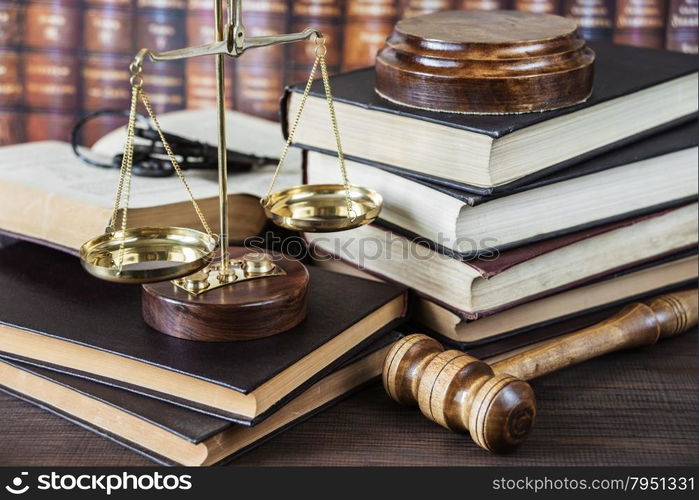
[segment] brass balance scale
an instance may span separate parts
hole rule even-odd
[[[306,297],[309,280],[308,271],[297,261],[273,252],[249,252],[242,248],[229,247],[228,192],[224,81],[224,56],[239,57],[248,49],[307,40],[316,44],[316,57],[296,116],[266,196],[261,201],[267,215],[275,224],[294,230],[310,232],[347,230],[372,222],[381,211],[382,197],[370,189],[349,184],[327,72],[325,37],[318,31],[309,27],[299,33],[247,38],[242,21],[241,0],[227,0],[227,21],[224,22],[223,0],[215,0],[216,41],[210,44],[159,53],[146,49],[139,50],[130,67],[132,92],[127,136],[111,220],[104,233],[86,242],[80,250],[81,264],[90,273],[99,278],[120,283],[144,284],[143,315],[146,322],[160,332],[189,340],[212,341],[246,340],[273,335],[289,329],[304,319],[306,311]],[[172,150],[163,135],[144,88],[143,63],[146,58],[154,62],[175,60],[210,55],[215,56],[217,88],[219,213],[221,234],[214,234],[201,211]],[[145,107],[175,170],[188,194],[204,230],[176,227],[127,227],[136,113],[139,98]],[[273,192],[277,177],[291,145],[318,67],[320,67],[332,125],[343,184],[303,185]]]

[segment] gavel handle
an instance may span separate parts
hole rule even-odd
[[[551,340],[491,364],[492,369],[497,374],[508,374],[524,380],[529,380],[617,350],[655,344],[658,340],[676,335],[696,325],[698,313],[698,291],[694,289],[660,296],[653,299],[646,304],[642,303],[631,304],[610,319],[566,336]]]

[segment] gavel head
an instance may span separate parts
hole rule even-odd
[[[534,393],[527,382],[508,375],[495,375],[489,365],[460,351],[444,349],[440,343],[426,335],[417,334],[406,337],[397,342],[388,353],[383,368],[383,385],[391,398],[402,404],[417,404],[427,418],[455,432],[469,431],[474,441],[483,448],[496,453],[506,453],[514,450],[529,436],[535,422],[536,410]]]

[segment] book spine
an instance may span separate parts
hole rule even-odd
[[[136,31],[137,49],[147,48],[160,52],[182,48],[186,45],[185,13],[186,5],[185,0],[136,0]],[[144,87],[157,114],[183,109],[185,104],[184,61],[178,61],[156,62],[146,61],[144,65]]]
[[[310,26],[321,31],[327,39],[327,54],[326,58],[329,72],[334,73],[338,72],[341,66],[342,44],[342,37],[344,1],[340,0],[297,0],[292,3],[292,12],[291,31],[296,32]],[[293,43],[289,48],[292,65],[289,69],[289,79],[295,83],[306,80],[315,58],[315,45],[311,43]]]
[[[215,109],[217,105],[217,99],[215,61],[214,57],[199,57],[185,60],[185,82],[186,108],[191,109]],[[187,46],[194,46],[212,43],[216,38],[214,22],[214,14],[211,0],[188,0],[187,5],[186,28]],[[231,58],[224,58],[225,70],[225,100],[227,109],[234,109],[234,68],[235,60]]]
[[[375,60],[376,53],[383,47],[386,39],[392,31],[397,18],[397,5],[395,0],[348,0],[346,18],[343,37],[342,71],[347,71],[373,65]]]
[[[665,23],[667,12],[667,0],[617,0],[613,39],[615,43],[654,48],[663,48],[665,44]]]
[[[511,0],[456,0],[456,7],[461,10],[503,10],[511,7]]]
[[[132,0],[85,0],[85,7],[83,11],[83,53],[81,61],[82,91],[82,109],[86,112],[91,112],[106,108],[128,110],[130,97],[129,79],[130,75],[128,69],[134,49],[133,38],[133,28],[135,17]],[[91,120],[83,130],[82,143],[89,147],[102,136],[126,123],[126,117],[107,115]]]
[[[235,97],[239,111],[279,122],[279,102],[286,80],[286,51],[291,49],[281,44],[256,50],[250,57],[242,57],[236,62],[235,71],[236,92]],[[246,32],[251,36],[265,36],[289,32],[289,6],[286,0],[265,0],[246,4],[245,17]],[[309,41],[292,44],[294,48],[313,46]],[[322,26],[314,26],[322,31]]]
[[[402,2],[401,15],[402,18],[407,18],[430,13],[449,10],[453,8],[453,0],[405,0]]]
[[[515,10],[529,12],[551,14],[558,14],[561,10],[560,0],[514,0],[513,6]]]
[[[0,4],[0,146],[23,142],[25,137],[25,114],[22,107],[23,87],[20,47],[23,22],[23,6],[15,0],[10,1],[2,0]]]
[[[579,27],[581,34],[588,40],[612,40],[614,21],[615,0],[566,0],[564,6],[563,15],[576,21]]]
[[[68,141],[72,127],[77,117],[77,111],[79,106],[80,84],[78,49],[81,41],[82,14],[80,2],[65,0],[29,0],[26,4],[24,39],[23,67],[25,102],[27,109],[25,139],[29,141],[46,140],[50,139]]]
[[[666,34],[666,47],[668,50],[694,54],[698,54],[699,20],[698,22],[699,8],[699,0],[670,0]]]

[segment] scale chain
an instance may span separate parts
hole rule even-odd
[[[357,217],[353,208],[350,191],[350,185],[346,169],[344,154],[341,143],[338,124],[333,102],[326,61],[327,48],[325,44],[325,38],[319,37],[316,41],[315,59],[312,67],[293,123],[289,130],[287,140],[281,155],[263,203],[265,205],[273,190],[282,166],[286,158],[291,145],[311,89],[318,66],[320,66],[324,89],[336,145],[339,163],[345,190],[345,199],[348,217],[353,222]]]
[[[123,266],[128,215],[131,186],[137,104],[140,97],[159,136],[169,159],[189,196],[190,200],[199,219],[208,235],[213,236],[212,231],[203,214],[195,198],[170,145],[165,138],[164,134],[146,93],[143,89],[143,80],[140,74],[142,69],[141,64],[131,65],[132,76],[131,80],[132,92],[126,138],[115,199],[113,212],[107,232],[112,233],[116,231],[118,212],[123,200],[124,204],[121,216],[121,232],[122,236],[119,249],[119,256],[117,266],[120,274]]]

